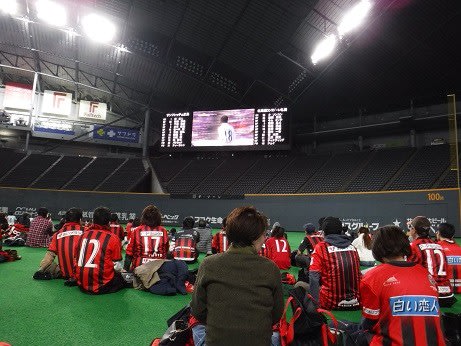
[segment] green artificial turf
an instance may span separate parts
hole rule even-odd
[[[126,289],[113,294],[93,296],[82,293],[77,287],[64,287],[64,280],[38,281],[31,279],[46,250],[22,247],[17,249],[22,258],[18,261],[0,264],[0,309],[1,313],[0,334],[0,341],[7,342],[14,346],[33,345],[148,345],[154,337],[160,337],[166,329],[166,320],[190,301],[190,295],[160,296],[132,289]],[[360,321],[360,311],[352,312],[334,312],[338,319]],[[292,249],[296,248],[302,239],[304,233],[289,233],[288,236]],[[461,312],[461,296],[457,296],[459,300],[452,309],[442,309],[446,311]],[[298,268],[292,268],[290,272],[296,275]],[[196,268],[197,264],[190,267]]]

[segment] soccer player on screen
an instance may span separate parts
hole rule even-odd
[[[218,131],[219,141],[224,144],[231,144],[235,139],[235,130],[233,126],[229,124],[228,123],[228,116],[222,116],[221,119],[221,124],[218,129]]]

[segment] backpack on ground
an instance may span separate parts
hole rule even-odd
[[[151,346],[191,346],[193,345],[191,324],[190,326],[189,321],[191,310],[190,306],[187,305],[181,309],[167,320],[167,325],[168,327],[164,334],[161,338],[157,338],[152,341]]]

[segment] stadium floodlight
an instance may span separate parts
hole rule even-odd
[[[372,6],[371,2],[368,0],[362,0],[349,10],[344,16],[338,27],[338,33],[340,37],[354,30],[361,25],[368,14]]]
[[[18,5],[16,0],[0,0],[0,11],[7,14],[11,15],[15,15],[16,14],[18,9]]]
[[[61,27],[66,25],[67,21],[67,15],[66,10],[64,6],[55,1],[45,0],[38,0],[36,4],[37,12],[37,17],[47,23],[51,25]]]
[[[334,50],[336,46],[337,42],[337,37],[333,34],[331,34],[328,36],[317,45],[311,57],[311,60],[314,65],[319,61],[329,56]]]
[[[82,24],[83,30],[88,37],[94,41],[102,43],[106,43],[110,42],[114,38],[116,31],[115,25],[110,21],[106,18],[97,14],[93,13],[82,18]]]

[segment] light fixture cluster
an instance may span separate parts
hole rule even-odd
[[[234,94],[238,93],[237,92],[237,83],[234,81],[218,73],[214,72],[213,71],[210,75],[210,79],[211,83],[225,90]]]
[[[181,56],[177,56],[176,63],[177,67],[190,73],[200,77],[203,75],[204,69],[203,65],[200,64],[185,57]]]
[[[321,42],[319,42],[311,56],[311,60],[314,65],[328,57],[335,49],[338,43],[344,36],[358,28],[363,22],[367,16],[372,6],[370,0],[361,0],[345,14],[337,28],[337,33],[327,35]]]
[[[78,31],[68,26],[68,12],[64,5],[56,0],[34,0],[36,18],[46,24],[60,28],[74,35],[80,35]],[[115,38],[116,30],[115,24],[105,17],[95,13],[89,13],[81,18],[80,22],[82,33],[93,41],[101,43],[109,43]],[[19,9],[17,0],[0,0],[0,12],[13,16],[20,16]],[[30,19],[24,16],[18,19],[30,21]]]
[[[135,51],[158,58],[160,55],[160,50],[158,46],[152,43],[142,40],[138,38],[135,37],[130,40],[128,44],[128,48],[133,51]]]
[[[288,89],[288,93],[291,94],[299,85],[306,77],[307,76],[307,72],[306,70],[302,72],[297,76],[297,77],[290,85]]]

